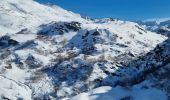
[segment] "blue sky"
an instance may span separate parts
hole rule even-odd
[[[69,10],[83,15],[87,15],[93,18],[100,18],[109,17],[122,19],[127,20],[140,20],[156,18],[165,18],[170,17],[170,0],[36,0],[39,1],[41,3],[45,3],[49,2],[53,4],[55,4],[67,10]]]

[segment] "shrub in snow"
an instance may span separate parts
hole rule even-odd
[[[63,62],[57,66],[57,72],[61,74],[65,75],[73,70],[72,65],[70,62],[66,61]]]
[[[19,42],[13,39],[11,39],[11,37],[7,35],[3,36],[0,38],[0,47],[9,46],[13,45],[14,46],[18,44],[19,44]]]
[[[15,40],[11,39],[9,40],[8,41],[8,45],[15,45],[19,44],[19,42]]]
[[[7,69],[12,69],[12,65],[10,64],[4,67]]]
[[[56,63],[62,63],[64,61],[69,60],[75,57],[77,56],[75,55],[77,55],[75,51],[70,51],[72,50],[64,51],[66,50],[61,48],[59,50],[58,48],[56,52],[59,54],[55,55],[55,58],[51,60]],[[63,52],[65,51],[66,53],[65,55],[61,54]]]
[[[45,77],[44,75],[46,75],[41,71],[39,70],[37,71],[31,74],[33,75],[30,77],[31,82],[36,83],[41,80],[41,79]]]
[[[65,58],[63,55],[59,54],[54,56],[56,57],[50,61],[53,61],[51,62],[59,63],[63,62]]]
[[[95,51],[95,46],[91,44],[87,43],[85,44],[84,44],[83,48],[81,50],[83,54],[88,54],[86,55],[90,54]]]
[[[139,31],[137,32],[142,35],[143,33]]]
[[[70,59],[74,58],[76,56],[76,52],[72,51],[68,51],[67,53],[68,57],[66,58]]]
[[[24,64],[23,62],[18,62],[17,64],[17,68],[18,67],[21,69],[25,69]]]
[[[68,40],[66,38],[64,39],[59,43],[62,45],[63,48],[65,46]]]
[[[15,34],[27,34],[32,33],[26,28],[24,29],[23,29],[20,31]]]
[[[42,62],[36,59],[33,55],[29,54],[26,60],[25,59],[25,63],[30,67],[28,68],[37,68],[42,66]]]
[[[130,38],[134,39],[135,38],[135,34],[130,34]]]
[[[0,97],[1,100],[11,100],[9,98],[3,95]]]
[[[88,78],[92,72],[93,70],[92,65],[88,64],[82,64],[78,65],[81,66],[76,70],[78,74],[77,73],[78,77],[82,80],[84,80],[88,79]]]
[[[3,50],[2,54],[0,56],[1,59],[4,59],[8,57],[9,55],[10,57],[11,51],[7,49],[8,50]]]
[[[129,47],[127,45],[119,43],[116,43],[116,45],[120,46],[119,47],[125,48]]]
[[[104,79],[103,77],[98,77],[98,78],[94,80],[94,84],[98,85],[101,84]]]
[[[83,35],[82,36],[81,38],[84,39],[91,33],[88,31]]]

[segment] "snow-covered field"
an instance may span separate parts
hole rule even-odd
[[[121,87],[117,87],[113,88],[109,86],[102,86],[104,87],[100,87],[88,92],[89,93],[82,93],[76,96],[69,99],[67,100],[167,100],[167,97],[165,93],[159,90],[153,88],[149,89],[142,89],[136,86],[132,87],[134,88],[129,89]],[[62,100],[66,100],[68,99],[64,99]]]
[[[0,76],[0,82],[1,80],[0,87],[0,100],[8,100],[6,99],[13,100],[22,99],[27,100],[31,100],[31,98],[32,92],[30,88],[24,84],[16,82],[15,80],[9,79],[8,78],[4,76]]]

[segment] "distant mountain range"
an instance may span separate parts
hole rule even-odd
[[[170,30],[170,18],[163,18],[159,19],[155,19],[143,21],[137,21],[137,24],[138,22],[141,26],[142,25],[147,29],[151,31],[152,31],[168,36],[170,36],[169,32]]]

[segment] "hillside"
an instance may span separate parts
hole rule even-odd
[[[165,100],[169,91],[165,89],[167,85],[165,83],[169,81],[168,77],[158,78],[160,74],[164,74],[169,72],[168,67],[169,69],[169,38],[165,35],[149,31],[142,25],[133,22],[125,21],[109,18],[102,19],[88,20],[81,18],[80,15],[65,10],[57,6],[50,6],[44,5],[32,0],[22,1],[24,0],[1,0],[0,3],[0,52],[0,78],[3,82],[0,82],[0,95],[3,100],[46,100],[71,99],[71,97],[75,96],[84,92],[96,91],[93,88],[101,88],[104,86],[108,86],[105,88],[113,88],[111,94],[115,91],[124,88],[125,90],[121,92],[126,94],[125,89],[132,89],[132,92],[141,91],[141,93],[146,92],[146,98],[148,99],[155,93],[159,96],[164,96]],[[164,86],[160,87],[154,86],[156,83],[159,84],[160,80]],[[153,91],[149,97],[147,91]],[[127,95],[123,95],[119,97],[132,95],[134,93],[130,93]],[[133,96],[138,98],[141,96],[135,95]],[[133,87],[137,85],[137,89]],[[160,73],[155,75],[154,73]]]

